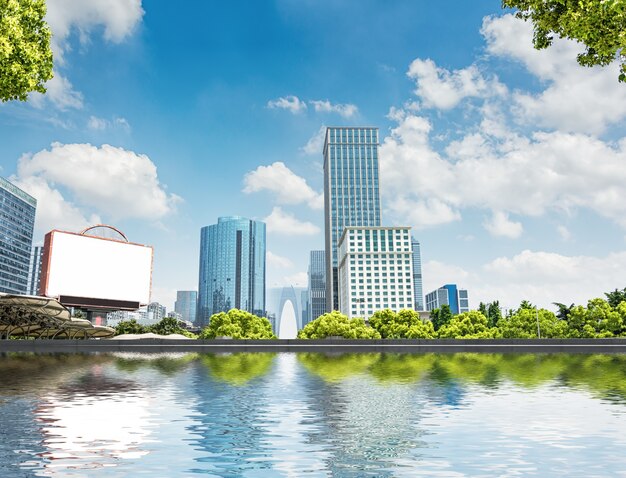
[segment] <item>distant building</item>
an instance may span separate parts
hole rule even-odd
[[[306,288],[289,286],[284,287],[275,287],[267,289],[267,317],[271,324],[275,334],[279,335],[280,330],[285,321],[292,318],[291,314],[293,309],[293,318],[297,330],[302,329],[307,322],[308,318],[308,310],[306,302],[308,292]]]
[[[166,317],[166,307],[157,302],[152,302],[146,306],[147,313],[151,315],[151,318],[155,323],[160,321]]]
[[[324,204],[325,226],[326,280],[326,311],[338,310],[339,295],[338,266],[341,259],[338,255],[338,242],[347,226],[365,226],[376,227],[381,225],[379,185],[378,128],[368,127],[331,127],[326,130],[323,152],[324,160]]]
[[[418,311],[425,311],[422,281],[421,251],[420,242],[412,236],[411,238],[413,253],[412,260],[413,264],[413,275],[414,297],[414,308]]]
[[[308,270],[308,294],[310,305],[310,310],[304,325],[322,315],[326,312],[326,263],[325,254],[323,250],[310,251],[310,258]]]
[[[404,309],[414,309],[414,299],[412,263],[412,249],[410,237],[410,227],[347,227],[339,241],[339,310],[349,317],[363,317],[368,318],[376,311],[387,308],[397,311]]]
[[[202,327],[208,325],[210,317],[216,313],[236,308],[248,311],[256,315],[265,316],[265,303],[266,227],[263,222],[251,220],[241,217],[233,217],[220,217],[217,224],[203,227],[201,231],[198,302],[196,325]]]
[[[302,327],[303,327],[310,321],[311,311],[311,303],[309,297],[309,293],[308,289],[301,290],[301,298],[300,303],[301,307]]]
[[[170,311],[167,315],[168,318],[173,318],[180,322],[189,322],[184,320],[182,314],[179,313],[175,311]]]
[[[0,292],[11,294],[27,294],[29,290],[29,274],[35,215],[37,202],[34,198],[4,178],[0,178]]]
[[[426,310],[430,311],[441,308],[442,305],[449,305],[450,309],[453,314],[457,314],[469,311],[469,306],[468,291],[464,289],[458,289],[456,284],[446,284],[438,289],[427,294],[426,297]]]
[[[174,307],[175,312],[181,315],[183,321],[188,321],[194,324],[196,319],[197,299],[197,291],[177,291],[177,296]]]
[[[32,251],[29,270],[29,274],[28,295],[39,295],[40,284],[41,274],[41,269],[43,257],[43,246],[35,246]]]

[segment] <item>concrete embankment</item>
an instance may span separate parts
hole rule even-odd
[[[612,339],[505,339],[387,340],[358,340],[336,339],[310,340],[182,340],[160,339],[134,340],[0,340],[0,353],[13,352],[56,353],[131,352],[160,353],[170,352],[225,353],[248,352],[305,352],[338,353],[376,352],[393,353],[458,353],[462,352],[497,353],[626,353],[626,337]]]

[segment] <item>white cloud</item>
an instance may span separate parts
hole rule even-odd
[[[132,34],[143,17],[142,0],[48,0],[46,19],[52,32],[51,47],[53,51],[55,66],[53,78],[45,84],[48,92],[44,95],[37,93],[31,94],[30,98],[33,105],[40,108],[48,102],[62,111],[72,108],[80,110],[83,106],[83,95],[75,90],[71,82],[59,70],[68,67],[65,53],[71,49],[69,39],[73,32],[77,33],[82,47],[86,48],[93,32],[103,28],[103,35],[105,40],[114,43],[119,43]]]
[[[512,59],[520,63],[532,74],[545,83],[546,88],[536,94],[517,90],[513,96],[516,116],[523,122],[564,131],[599,134],[605,131],[608,126],[626,118],[626,88],[616,81],[619,67],[617,61],[606,67],[584,68],[577,63],[576,57],[583,49],[580,44],[567,40],[556,38],[551,47],[538,51],[532,47],[532,24],[516,19],[511,13],[500,17],[485,17],[481,31],[487,42],[487,51],[493,55]]]
[[[306,145],[301,148],[304,153],[310,155],[321,155],[323,152],[323,148],[325,139],[326,131],[326,125],[322,125],[318,131],[309,139]]]
[[[68,39],[73,31],[77,32],[82,44],[88,43],[90,33],[102,27],[104,39],[113,43],[119,43],[132,34],[143,17],[144,13],[141,0],[48,0],[46,19],[53,33],[52,44],[56,63],[61,64],[65,62],[64,54],[69,48]]]
[[[426,118],[407,113],[384,141],[380,151],[382,196],[394,198],[385,204],[394,220],[403,222],[404,218],[410,218],[415,226],[422,227],[453,221],[460,218],[460,209],[472,207],[528,216],[539,216],[548,211],[570,211],[580,208],[589,209],[626,227],[626,138],[614,144],[604,142],[596,138],[581,134],[554,132],[537,132],[527,137],[509,131],[494,137],[484,131],[477,133],[471,130],[460,140],[449,144],[443,155],[435,151],[430,140],[431,124]]]
[[[267,226],[268,232],[278,234],[289,236],[310,235],[318,234],[320,231],[319,227],[309,222],[299,220],[294,216],[292,214],[286,213],[279,207],[274,207],[270,215],[263,219]]]
[[[297,96],[290,95],[285,97],[281,97],[275,100],[271,100],[267,102],[267,107],[271,109],[285,109],[289,111],[294,114],[302,113],[308,108],[305,102],[300,100]]]
[[[127,120],[121,117],[117,117],[111,120],[108,120],[104,118],[100,118],[92,115],[88,120],[87,125],[88,128],[97,131],[101,131],[112,128],[120,128],[126,131],[130,131],[130,126]]]
[[[336,113],[345,118],[350,118],[356,115],[358,111],[357,105],[351,104],[333,104],[327,100],[312,100],[308,102],[312,104],[316,112],[332,113]]]
[[[299,204],[304,203],[314,209],[323,209],[323,195],[314,191],[307,183],[305,179],[295,174],[283,162],[276,162],[268,166],[259,166],[257,169],[246,174],[244,178],[244,187],[243,192],[248,193],[253,193],[263,191],[268,191],[276,195],[276,199],[279,204]]]
[[[568,229],[568,228],[562,225],[557,226],[557,231],[563,241],[567,241],[571,239],[572,236],[571,233]]]
[[[611,253],[604,257],[580,256],[567,256],[550,252],[525,250],[511,257],[499,257],[470,272],[458,267],[434,261],[425,262],[424,269],[425,292],[429,292],[445,283],[455,283],[468,289],[471,307],[476,308],[479,302],[500,301],[500,305],[507,308],[516,308],[523,299],[527,300],[539,306],[554,309],[553,302],[584,304],[591,298],[604,297],[604,292],[623,287],[626,264],[626,251]]]
[[[507,93],[506,87],[495,78],[486,79],[476,66],[472,65],[466,68],[452,71],[439,67],[430,59],[421,59],[417,58],[411,63],[407,75],[417,82],[415,93],[421,100],[424,107],[446,110],[456,107],[464,98],[473,97],[483,98],[494,95],[503,95]]]
[[[67,144],[53,143],[50,150],[43,150],[34,154],[25,154],[19,159],[17,175],[13,179],[38,199],[38,228],[45,232],[46,228],[59,227],[59,223],[68,224],[67,228],[78,229],[73,224],[92,223],[94,218],[104,214],[109,219],[136,218],[150,220],[157,220],[174,211],[176,204],[181,200],[177,195],[168,194],[158,178],[156,166],[147,156],[105,144],[100,148],[87,144]],[[66,191],[71,199],[65,199],[61,189]]]
[[[500,211],[494,211],[491,218],[485,221],[483,224],[485,228],[491,235],[499,237],[505,237],[513,239],[517,238],[523,233],[523,225],[519,222],[511,221],[507,213]]]
[[[293,262],[289,259],[276,254],[268,250],[266,254],[267,263],[268,267],[286,269],[293,267]]]
[[[47,93],[43,94],[35,92],[30,95],[30,102],[37,108],[43,108],[47,101],[51,103],[57,108],[62,111],[70,109],[83,109],[83,96],[81,92],[76,91],[70,81],[55,69],[53,78],[46,83]]]

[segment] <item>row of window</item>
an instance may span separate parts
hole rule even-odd
[[[329,142],[334,143],[378,143],[378,132],[376,129],[366,128],[331,128],[329,131]]]

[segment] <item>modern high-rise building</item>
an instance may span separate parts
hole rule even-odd
[[[197,299],[197,291],[177,291],[177,295],[174,307],[175,312],[181,315],[182,320],[193,323],[196,321]]]
[[[414,296],[414,310],[421,311],[425,310],[424,305],[424,301],[422,281],[421,251],[420,242],[412,236],[411,238],[413,253],[412,261],[413,263],[413,274]]]
[[[37,246],[32,249],[32,252],[30,261],[29,274],[28,289],[27,293],[30,295],[39,295],[40,282],[41,276],[41,269],[43,258],[43,246]]]
[[[396,227],[347,227],[339,240],[339,311],[350,318],[357,317],[370,318],[377,310],[390,309],[395,311],[414,308],[413,274],[412,267],[412,249],[410,235],[410,227]]]
[[[201,231],[198,300],[196,324],[201,327],[208,325],[210,317],[214,314],[234,308],[245,310],[260,316],[265,315],[266,253],[266,228],[265,223],[236,216],[220,217],[217,224],[203,227]]]
[[[310,303],[310,312],[307,323],[318,318],[326,312],[326,263],[325,252],[322,250],[310,251],[310,259],[308,271],[308,295]]]
[[[34,198],[3,178],[0,178],[0,292],[12,294],[27,294],[33,234],[37,201]]]
[[[426,297],[426,310],[431,311],[435,309],[439,309],[442,305],[449,305],[451,311],[454,315],[465,312],[469,312],[469,306],[468,291],[464,289],[458,289],[456,284],[446,284],[438,289],[427,294]]]
[[[379,187],[378,128],[368,127],[329,127],[326,131],[323,153],[324,157],[324,198],[325,220],[326,284],[326,308],[328,312],[338,308],[338,242],[346,227],[353,226],[365,226],[376,227],[381,225]]]

